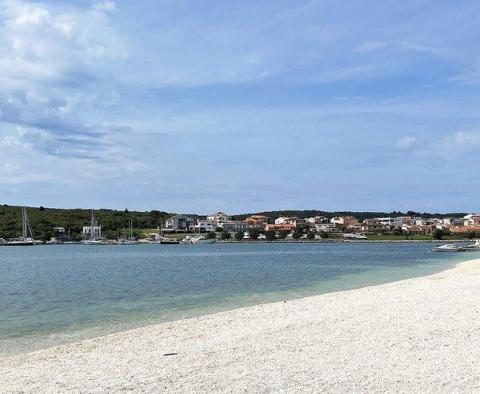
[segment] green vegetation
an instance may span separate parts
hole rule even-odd
[[[91,210],[85,209],[56,209],[40,207],[38,208],[27,208],[27,213],[31,224],[34,237],[41,240],[47,240],[54,236],[54,227],[64,227],[67,233],[75,240],[80,239],[83,226],[90,225]],[[125,211],[101,209],[94,211],[104,234],[115,238],[119,235],[128,235],[129,220],[133,220],[134,234],[140,238],[145,231],[139,229],[156,229],[169,214],[165,212],[155,211],[143,212],[123,210]],[[22,230],[21,207],[16,206],[0,205],[0,238],[11,238],[20,236]]]
[[[443,236],[446,235],[443,230],[439,229],[435,229],[433,233],[433,239],[439,240],[443,239]]]
[[[297,226],[293,232],[293,235],[292,235],[295,240],[299,240],[302,237],[303,233],[303,227],[299,226],[298,227]]]
[[[276,232],[273,230],[267,230],[265,233],[266,240],[271,241],[276,240]]]
[[[259,230],[255,228],[252,228],[248,230],[250,239],[255,240],[257,240],[260,234],[260,232]]]
[[[240,241],[243,240],[244,234],[244,232],[243,231],[239,231],[235,233],[235,239],[236,241]]]
[[[216,233],[212,231],[210,231],[206,236],[207,239],[216,239]]]
[[[222,231],[220,236],[221,240],[230,240],[232,238],[230,233],[228,232]]]

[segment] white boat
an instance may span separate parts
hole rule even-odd
[[[473,244],[468,245],[463,248],[466,249],[470,251],[473,250],[479,250],[480,252],[480,240],[476,240]]]
[[[465,251],[465,248],[452,244],[445,244],[434,248],[434,251],[439,252],[460,252]]]
[[[362,233],[345,233],[344,235],[343,233],[343,238],[346,239],[360,239],[364,240],[368,239],[368,237]]]
[[[15,239],[13,239],[7,242],[3,243],[3,245],[8,246],[32,246],[40,242],[36,242],[33,238],[32,230],[29,221],[25,207],[22,207],[22,237]]]
[[[183,239],[182,243],[189,244],[212,244],[216,243],[216,238],[208,238],[202,235],[200,235],[198,236],[192,237],[188,236]]]
[[[92,208],[91,215],[91,222],[89,238],[82,241],[81,243],[87,245],[107,245],[112,243],[108,242],[107,242],[100,238],[95,236],[95,231],[94,229],[98,227],[98,222],[94,216],[94,212]],[[100,232],[99,235],[101,235]]]
[[[199,236],[199,237],[194,238],[192,243],[195,244],[212,244],[216,243],[216,238],[207,238],[203,236]]]

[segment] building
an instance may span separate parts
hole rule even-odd
[[[425,234],[425,230],[423,226],[415,225],[408,225],[404,224],[402,227],[402,231],[403,231],[409,234]]]
[[[304,225],[306,222],[306,220],[305,219],[301,219],[297,217],[280,217],[275,220],[275,224],[293,224],[295,227]]]
[[[336,225],[332,223],[325,223],[321,224],[316,224],[315,227],[317,232],[322,232],[330,234],[342,234],[342,230]]]
[[[316,217],[311,217],[306,219],[307,222],[311,224],[318,224],[329,223],[329,219],[327,217],[323,216],[314,216]]]
[[[250,227],[246,222],[242,221],[228,221],[220,224],[220,226],[224,232],[234,233],[239,232],[243,232],[247,231]]]
[[[222,212],[218,212],[207,216],[207,220],[213,222],[217,227],[221,227],[221,224],[229,221],[230,217],[226,214]]]
[[[375,218],[377,219],[385,226],[391,229],[397,228],[401,228],[403,224],[403,219],[400,217],[385,217],[381,218]]]
[[[477,226],[454,226],[450,228],[450,232],[453,234],[458,235],[466,235],[472,233],[476,234],[480,234],[480,225],[475,225]]]
[[[207,220],[197,220],[197,221],[194,227],[195,231],[206,232],[211,232],[216,230],[216,225],[214,222]]]
[[[267,224],[265,228],[266,228],[267,231],[286,231],[290,232],[294,230],[295,229],[295,225],[288,223],[282,223],[280,224]]]
[[[260,215],[251,215],[245,219],[245,222],[250,225],[259,228],[264,229],[266,225],[270,222],[270,218],[266,216]]]
[[[83,237],[86,239],[94,239],[101,238],[102,236],[101,226],[99,225],[95,225],[97,226],[84,226],[82,232]],[[92,233],[92,228],[93,230],[93,236]]]
[[[355,217],[351,216],[341,216],[339,217],[333,217],[330,221],[330,223],[347,228],[359,228],[359,222]]]
[[[377,219],[366,219],[362,222],[361,229],[363,232],[376,233],[382,232],[386,230],[386,227]]]
[[[185,215],[181,214],[179,215],[175,215],[168,218],[165,222],[165,226],[161,231],[172,232],[185,232],[194,230],[195,220],[194,215]]]
[[[464,221],[463,225],[466,226],[480,226],[480,214],[476,213],[478,214],[470,214],[463,217],[463,221]]]

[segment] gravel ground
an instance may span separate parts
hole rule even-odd
[[[480,392],[480,260],[472,260],[435,275],[373,287],[239,309],[202,317],[157,325],[6,358],[0,359],[0,392],[74,392],[191,392],[357,392],[451,393]]]

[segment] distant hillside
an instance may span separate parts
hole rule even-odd
[[[47,240],[54,235],[53,227],[64,227],[74,239],[79,239],[82,231],[82,227],[90,224],[91,210],[87,209],[62,209],[38,207],[28,207],[27,211],[35,238]],[[100,209],[95,211],[95,215],[102,226],[102,230],[105,235],[115,237],[121,229],[128,228],[129,220],[133,220],[133,228],[142,229],[156,228],[171,214],[159,211],[142,212],[138,211]],[[270,211],[236,215],[234,219],[241,220],[253,214],[264,215],[274,219],[280,216],[296,216],[302,218],[314,216],[325,216],[330,218],[334,216],[352,215],[361,220],[368,218],[391,216],[451,217],[462,217],[466,213],[456,213],[438,214],[411,212],[353,212],[347,211],[333,212],[314,210],[285,210],[283,211]],[[17,206],[0,205],[0,238],[11,238],[21,235],[21,207]]]
[[[337,216],[354,216],[361,221],[365,219],[380,217],[414,216],[421,216],[425,218],[436,217],[462,217],[466,215],[466,213],[447,213],[443,214],[435,213],[422,213],[410,211],[404,212],[397,211],[389,212],[362,212],[342,211],[334,212],[314,210],[284,210],[282,211],[269,211],[235,215],[235,219],[242,220],[251,215],[262,215],[274,219],[283,216],[292,216],[301,218],[305,218],[317,216],[324,216],[330,218]]]
[[[85,209],[60,209],[39,207],[35,208],[28,207],[27,212],[35,238],[39,239],[48,240],[53,234],[53,227],[64,227],[67,231],[69,230],[72,237],[78,239],[82,231],[82,227],[90,224],[91,210]],[[125,210],[123,211],[104,209],[94,211],[97,218],[102,226],[102,231],[106,234],[113,232],[117,232],[123,228],[128,228],[129,220],[133,220],[133,227],[146,229],[158,227],[164,219],[170,215],[165,212],[157,211],[142,212]],[[20,236],[22,230],[21,207],[16,206],[0,205],[0,238],[10,238]]]

